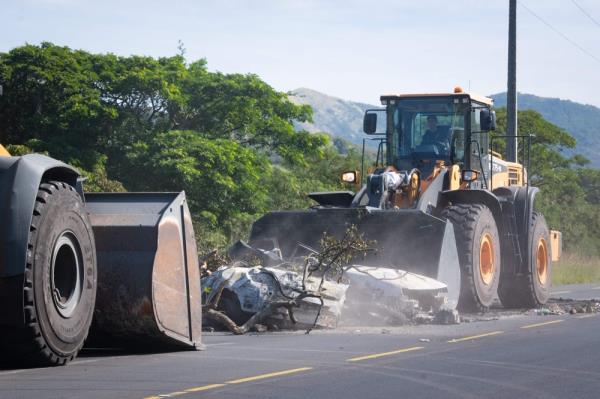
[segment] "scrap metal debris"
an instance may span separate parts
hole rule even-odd
[[[237,334],[247,333],[255,324],[265,322],[278,329],[295,327],[306,328],[308,333],[315,327],[331,327],[336,325],[344,302],[347,285],[343,281],[343,263],[359,254],[370,250],[368,242],[364,240],[355,227],[350,227],[341,240],[325,235],[321,241],[322,251],[313,251],[300,262],[284,261],[278,248],[267,250],[252,247],[240,241],[230,249],[229,256],[236,261],[232,265],[224,266],[202,279],[202,292],[206,321],[205,325],[210,325],[213,321]],[[307,324],[306,315],[312,315],[312,322]]]
[[[230,263],[206,273],[202,279],[202,297],[204,305],[205,325],[210,328],[225,328],[236,334],[243,334],[252,330],[260,332],[268,330],[293,329],[334,328],[339,324],[347,325],[364,324],[389,326],[410,323],[437,323],[452,324],[461,322],[454,303],[446,298],[447,286],[442,282],[414,273],[390,268],[366,266],[348,263],[371,249],[374,244],[363,240],[352,226],[341,240],[325,235],[321,242],[322,251],[316,251],[299,244],[309,254],[290,260],[284,260],[277,246],[270,250],[252,247],[243,242],[238,242],[229,250]]]
[[[354,265],[345,272],[350,284],[343,316],[345,324],[354,324],[361,323],[393,325],[400,325],[410,323],[428,323],[439,322],[445,324],[453,324],[459,322],[458,315],[455,310],[456,304],[447,298],[447,286],[440,281],[418,274],[391,268]],[[456,313],[456,317],[452,320],[437,315],[446,312]]]
[[[529,313],[542,316],[553,315],[573,314],[594,313],[600,313],[600,300],[595,299],[587,300],[577,300],[560,298],[558,299],[551,298],[547,305],[543,307],[529,311]]]
[[[206,328],[225,328],[236,334],[243,334],[252,331],[263,332],[267,330],[294,329],[333,328],[341,325],[376,325],[391,326],[412,323],[434,323],[453,324],[461,322],[454,305],[445,298],[446,285],[436,280],[417,274],[389,268],[355,265],[340,266],[341,256],[334,251],[329,251],[327,257],[313,254],[304,258],[304,264],[283,261],[276,251],[266,251],[250,247],[242,243],[235,249],[247,258],[248,253],[255,255],[264,263],[273,266],[251,266],[245,261],[237,261],[230,265],[221,266],[202,279],[202,299],[204,304],[205,324]]]
[[[224,266],[202,280],[204,303],[218,303],[214,310],[223,313],[238,326],[244,326],[251,320],[253,325],[248,325],[247,331],[257,322],[270,326],[276,325],[280,328],[308,328],[314,325],[325,328],[334,328],[340,316],[348,285],[326,280],[322,284],[320,279],[309,277],[304,280],[301,274],[283,267],[262,267]],[[235,332],[235,328],[226,327]]]

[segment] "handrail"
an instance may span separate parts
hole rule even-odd
[[[379,141],[376,159],[375,162],[377,166],[379,163],[379,159],[380,153],[381,151],[382,163],[383,164],[384,164],[383,155],[383,144],[387,142],[386,137],[378,137],[374,138],[368,137],[364,137],[362,141],[362,145],[361,168],[361,179],[363,179],[364,175],[364,171],[365,149],[365,144],[367,140],[375,141]]]

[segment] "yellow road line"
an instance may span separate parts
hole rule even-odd
[[[178,391],[166,394],[163,394],[145,397],[144,399],[161,399],[174,397],[186,394],[205,391],[226,386],[226,384],[237,384],[275,377],[311,370],[313,367],[303,367],[294,369],[286,370],[249,377],[229,381],[222,383],[210,384],[186,389],[182,391]]]
[[[311,370],[313,367],[303,367],[299,368],[270,373],[249,377],[233,380],[227,381],[226,384],[237,384],[259,380],[269,378],[281,376]]]
[[[455,343],[460,342],[477,339],[490,336],[498,335],[503,333],[503,331],[493,331],[495,332],[491,332],[477,335],[458,338],[447,341],[449,343]]]
[[[543,326],[559,323],[565,321],[562,319],[558,320],[556,320],[545,322],[539,323],[523,326],[519,327],[522,329],[526,329]]]
[[[155,396],[151,396],[143,398],[145,399],[161,399],[174,397],[182,395],[189,393],[185,391],[175,391],[177,392],[173,392],[166,394],[162,394]]]
[[[388,352],[374,354],[357,357],[348,359],[345,361],[352,362],[373,359],[402,353],[409,352],[424,349],[424,347],[409,347],[411,348],[407,348]]]
[[[208,390],[225,386],[227,384],[211,384],[207,385],[191,388],[184,390],[189,393],[193,392],[197,392],[204,391]]]

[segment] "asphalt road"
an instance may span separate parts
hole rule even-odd
[[[557,298],[567,298],[579,300],[592,299],[600,299],[600,284],[582,284],[580,285],[568,285],[556,286],[552,288],[552,297]]]
[[[333,331],[319,331],[306,335],[300,332],[236,336],[223,333],[205,334],[206,350],[142,355],[108,351],[89,350],[67,367],[39,369],[0,370],[0,398],[147,398],[176,397],[184,399],[203,398],[374,398],[387,397],[422,398],[521,398],[600,398],[600,314],[545,316],[507,314],[497,319],[446,326],[411,326],[392,328],[349,328]],[[554,296],[586,298],[600,297],[600,286],[557,286],[554,292],[571,291]]]

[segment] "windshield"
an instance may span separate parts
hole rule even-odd
[[[418,99],[400,99],[388,107],[388,131],[394,132],[389,136],[389,149],[390,161],[399,168],[403,169],[416,166],[415,163],[434,160],[450,160],[452,142],[457,147],[464,148],[465,119],[470,106],[468,97],[426,97]],[[460,161],[464,155],[464,151],[452,155],[453,161]]]

